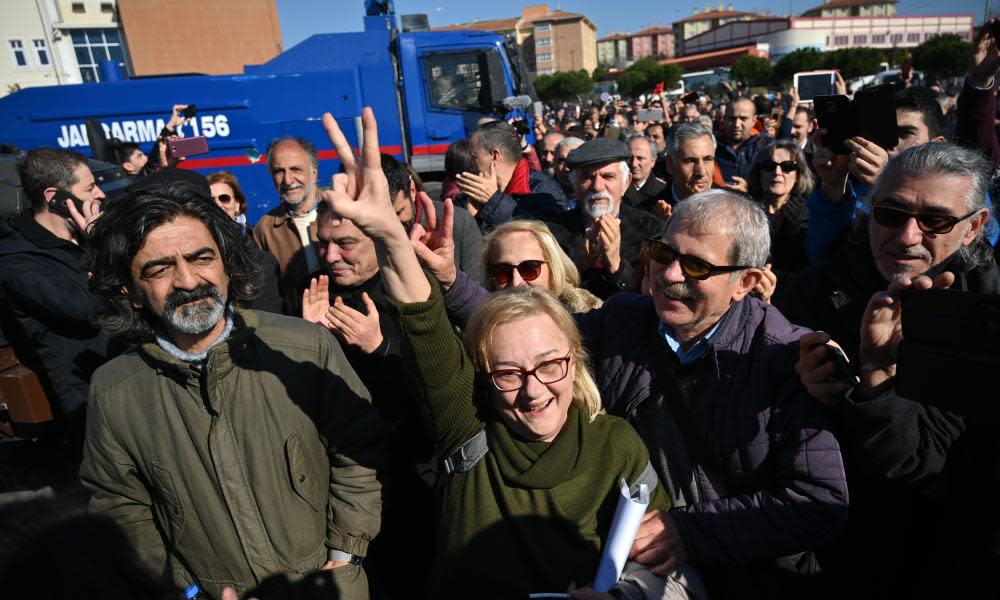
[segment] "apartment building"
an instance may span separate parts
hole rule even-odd
[[[754,13],[734,10],[731,4],[727,8],[720,4],[715,8],[706,5],[703,11],[694,13],[683,19],[674,22],[672,27],[674,36],[675,56],[683,56],[686,51],[684,44],[688,39],[734,21],[752,20],[758,16]]]
[[[802,13],[802,17],[818,17],[825,18],[848,17],[891,16],[896,15],[896,0],[831,0],[819,6],[807,10]]]

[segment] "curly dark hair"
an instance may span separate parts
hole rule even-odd
[[[183,182],[137,190],[108,208],[95,223],[88,238],[88,243],[93,251],[90,269],[92,273],[90,287],[97,300],[96,320],[105,331],[135,343],[153,341],[155,324],[160,318],[144,309],[136,309],[124,289],[135,289],[131,274],[131,262],[151,231],[182,216],[198,219],[205,224],[219,248],[225,271],[230,279],[228,294],[229,302],[241,305],[248,305],[260,292],[263,276],[243,236],[239,225],[231,219],[208,197],[191,185]]]

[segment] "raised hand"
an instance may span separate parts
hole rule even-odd
[[[383,343],[383,337],[380,329],[379,316],[375,305],[366,292],[361,296],[368,314],[365,314],[346,305],[341,298],[337,297],[332,305],[328,308],[327,317],[331,325],[332,330],[348,344],[357,347],[368,355],[373,352]]]
[[[303,293],[303,319],[315,323],[319,324],[332,331],[332,324],[327,316],[327,312],[330,308],[329,297],[329,277],[326,275],[322,275],[317,278],[312,279],[309,286]]]
[[[845,147],[851,152],[848,156],[848,171],[873,189],[876,181],[888,162],[889,156],[887,152],[877,144],[860,137],[854,137],[845,141]]]
[[[1000,42],[993,34],[994,30],[1000,29],[1000,19],[995,18],[982,26],[980,33],[973,48],[970,67],[970,77],[974,85],[983,88],[992,87],[996,73],[1000,68]]]
[[[621,234],[620,229],[620,222],[616,217],[606,215],[597,219],[593,227],[599,227],[598,238],[600,243],[601,255],[607,272],[611,274],[617,273],[620,267],[621,258],[620,253]]]
[[[456,183],[462,192],[473,202],[480,207],[486,204],[490,199],[498,190],[498,184],[494,165],[491,161],[489,172],[477,174],[469,172],[458,173],[456,176]]]
[[[420,192],[417,198],[426,216],[426,228],[421,223],[415,223],[410,234],[410,239],[417,257],[445,289],[451,288],[457,276],[457,269],[455,265],[455,247],[453,235],[454,207],[451,199],[445,199],[442,219],[438,220],[434,205],[426,193]]]

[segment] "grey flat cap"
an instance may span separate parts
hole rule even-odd
[[[630,161],[632,154],[630,147],[622,141],[599,137],[583,144],[570,152],[566,159],[566,165],[573,169],[583,166],[588,166],[620,161]]]

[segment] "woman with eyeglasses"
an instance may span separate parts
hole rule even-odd
[[[226,171],[219,171],[209,175],[208,179],[211,189],[212,197],[216,204],[232,219],[242,226],[245,238],[250,236],[250,229],[247,224],[246,217],[247,204],[245,196],[235,176]]]
[[[483,271],[486,275],[486,289],[490,291],[522,286],[544,287],[552,291],[570,312],[583,312],[601,306],[602,301],[590,292],[579,287],[580,279],[577,268],[561,248],[547,226],[539,221],[515,220],[502,224],[491,232],[485,240],[482,257]]]
[[[446,315],[438,285],[423,273],[409,237],[384,196],[385,180],[378,168],[378,144],[373,115],[367,108],[363,117],[365,132],[361,163],[346,168],[364,173],[363,187],[351,192],[344,177],[324,197],[338,214],[350,219],[386,250],[380,261],[386,289],[403,339],[405,365],[442,465],[438,504],[438,527],[429,594],[436,598],[522,598],[533,592],[565,592],[572,582],[584,585],[594,580],[622,486],[648,485],[651,509],[670,505],[662,485],[658,484],[643,441],[624,420],[604,414],[581,336],[572,317],[550,291],[529,285],[499,291],[483,301],[467,323],[462,343],[455,335]],[[677,579],[660,578],[638,565],[617,584],[626,598],[688,598]],[[341,156],[351,155],[348,143],[332,119],[326,127]]]
[[[751,167],[748,183],[748,193],[766,209],[771,231],[771,269],[793,271],[806,267],[809,263],[805,246],[806,234],[809,214],[805,203],[815,185],[812,173],[808,167],[803,149],[792,140],[777,140],[758,153]]]

